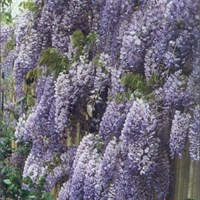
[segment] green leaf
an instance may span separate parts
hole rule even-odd
[[[28,95],[27,98],[27,104],[29,107],[33,107],[35,104],[35,99],[30,95]]]
[[[39,185],[44,186],[46,182],[45,178],[43,177],[42,176],[39,180]]]
[[[12,191],[14,189],[15,185],[16,184],[12,184],[8,187],[7,191]]]
[[[27,0],[29,1],[24,1],[20,2],[19,7],[21,11],[27,10],[31,12],[34,12],[38,10],[40,8],[31,0]]]
[[[38,197],[34,195],[32,195],[28,197],[30,198],[28,199],[36,199]]]
[[[70,62],[67,56],[65,55],[61,52],[54,48],[48,48],[44,50],[43,50],[40,55],[40,60],[39,58],[38,64],[41,66],[46,66],[47,68],[46,72],[46,76],[52,75],[56,78],[63,70],[68,70],[69,68]],[[42,73],[42,71],[39,72]],[[40,68],[41,70],[41,67]]]
[[[7,185],[9,185],[13,183],[8,179],[4,179],[3,182]]]
[[[1,11],[1,15],[0,18],[1,16],[1,21],[7,24],[13,23],[12,22],[12,17],[11,13],[3,11],[2,13]]]
[[[77,30],[72,34],[72,38],[73,46],[74,48],[81,47],[83,47],[85,42],[85,37],[83,33],[79,30]]]
[[[49,193],[44,193],[42,196],[42,200],[53,200],[53,198],[51,194]]]
[[[28,176],[27,176],[23,178],[22,181],[24,183],[30,185],[32,183],[32,179]]]
[[[26,97],[24,96],[20,98],[19,98],[17,102],[17,104],[18,104],[25,101],[26,99]]]
[[[1,171],[1,175],[5,174],[6,172],[6,168],[4,167]]]

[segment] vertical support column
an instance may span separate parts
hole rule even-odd
[[[176,159],[175,178],[175,191],[174,200],[200,200],[200,162],[196,162],[191,160],[189,155],[188,144],[187,146],[187,150],[183,155],[182,159]]]
[[[194,161],[190,161],[189,181],[187,182],[189,182],[188,187],[188,192],[187,196],[189,200],[190,199],[199,200],[200,198],[200,162]]]

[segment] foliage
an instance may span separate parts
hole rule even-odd
[[[77,30],[72,34],[72,38],[73,48],[75,48],[76,52],[75,56],[74,57],[74,61],[78,61],[81,55],[83,55],[85,52],[86,56],[89,52],[94,46],[97,39],[97,34],[95,32],[91,32],[87,35],[84,35],[82,31],[78,29],[79,30]]]
[[[12,200],[18,199],[37,200],[52,200],[51,193],[45,192],[44,187],[46,183],[44,178],[41,178],[37,185],[28,177],[23,178],[22,173],[22,168],[25,156],[27,156],[29,152],[30,146],[22,144],[18,144],[17,148],[13,148],[11,145],[14,141],[14,129],[10,128],[1,120],[0,123],[0,189],[1,187],[0,193],[0,197],[5,198],[9,198]],[[18,156],[17,160],[12,161],[12,157],[16,154]],[[26,184],[26,187],[23,187],[23,184]]]
[[[1,18],[0,22],[1,21],[7,24],[13,23],[12,22],[12,16],[10,11],[9,10],[12,3],[12,0],[1,0],[1,7],[0,20]]]
[[[2,22],[6,23],[7,24],[11,24],[12,22],[12,17],[11,13],[7,12],[3,11],[5,12],[3,12],[0,14],[1,16],[0,17]]]
[[[38,10],[38,6],[31,0],[26,0],[28,1],[22,1],[19,5],[19,7],[21,11],[26,10],[33,12],[37,11]]]
[[[13,138],[12,137],[13,131],[12,129],[7,127],[5,123],[3,122],[2,117],[1,115],[0,126],[0,145],[1,143],[0,148],[0,159],[2,160],[6,159],[7,155],[8,155],[12,152],[11,151],[10,143]]]
[[[44,50],[41,53],[38,63],[41,66],[46,66],[47,68],[46,72],[46,76],[53,74],[54,77],[56,78],[62,70],[69,70],[69,61],[68,57],[61,52],[54,48],[48,48]],[[34,69],[27,74],[27,78],[30,78],[30,76],[37,79],[41,74],[42,70],[41,68],[36,68],[38,69]]]
[[[9,6],[12,2],[12,0],[1,0],[1,5],[2,7]]]
[[[149,80],[146,80],[144,76],[138,73],[131,73],[131,72],[124,75],[121,80],[121,83],[125,85],[126,88],[131,90],[133,93],[136,90],[140,91],[141,93],[146,94],[151,93],[156,87],[161,86],[161,81],[160,81],[158,76],[154,75],[153,74]]]
[[[127,73],[125,76],[123,76],[121,80],[122,84],[124,84],[126,88],[131,90],[132,91],[138,90],[145,93],[148,91],[148,87],[143,76],[140,74]]]
[[[121,79],[121,83],[125,86],[126,90],[125,92],[118,93],[116,97],[116,101],[119,102],[126,100],[124,99],[129,99],[133,96],[134,96],[138,98],[142,98],[154,100],[155,98],[153,92],[157,87],[162,85],[162,81],[161,80],[160,81],[158,76],[154,75],[148,80],[142,75],[138,73],[134,73],[128,72],[130,73],[126,73]]]
[[[7,41],[6,45],[6,49],[9,51],[13,50],[16,44],[15,45],[15,40],[14,35],[13,35],[10,40]]]

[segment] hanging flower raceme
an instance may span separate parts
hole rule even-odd
[[[86,136],[85,136],[79,146],[74,160],[73,167],[73,174],[71,178],[70,193],[70,199],[75,200],[79,200],[83,199],[84,193],[85,190],[85,196],[87,199],[89,194],[90,195],[88,190],[90,189],[94,190],[94,183],[92,182],[96,181],[91,179],[96,177],[89,177],[89,171],[87,174],[87,166],[91,168],[92,163],[90,163],[91,152],[92,154],[92,159],[94,159],[97,161],[96,165],[98,162],[98,157],[96,148],[98,143],[100,142],[99,137],[91,134],[90,134]],[[86,185],[83,184],[85,183]],[[93,187],[91,188],[88,187]]]
[[[103,116],[101,123],[100,122],[99,134],[105,141],[105,143],[108,143],[110,139],[114,136],[118,138],[121,134],[121,131],[123,127],[124,121],[125,123],[126,116],[129,110],[131,103],[117,103],[114,101],[111,102],[110,101]]]
[[[88,96],[93,86],[93,79],[94,67],[92,63],[85,63],[83,60],[79,63],[74,64],[67,74],[61,73],[56,82],[55,87],[56,93],[55,91],[56,103],[56,125],[58,133],[62,133],[65,128],[70,126],[69,125],[70,120],[69,122],[70,113],[75,111],[78,104],[81,99]]]
[[[145,138],[151,135],[149,134],[155,134],[156,126],[156,119],[152,112],[148,103],[144,102],[144,100],[140,99],[136,99],[138,100],[133,101],[132,106],[129,111],[128,115],[127,115],[126,119],[122,132],[122,139],[124,144],[130,142],[134,141],[133,142],[137,141],[142,138]]]
[[[170,136],[170,148],[171,156],[173,159],[176,154],[180,157],[182,156],[182,153],[186,142],[186,138],[189,125],[190,121],[190,115],[185,113],[181,113],[181,112],[176,110],[174,116],[174,118],[172,122],[172,126]]]
[[[166,198],[169,193],[170,182],[171,176],[171,169],[169,159],[169,157],[165,149],[161,149],[161,150],[158,157],[157,162],[155,173],[155,180],[154,187],[157,197],[158,200],[161,200],[166,199]]]
[[[98,178],[97,176],[98,172],[99,164],[101,161],[101,154],[99,154],[97,149],[94,149],[90,155],[91,157],[89,161],[87,166],[86,171],[84,182],[84,197],[83,195],[84,200],[86,200],[95,199],[96,189],[98,182]]]
[[[112,196],[115,197],[117,188],[114,187],[116,186],[115,183],[116,175],[117,171],[118,159],[120,147],[118,143],[117,144],[117,139],[114,137],[109,143],[106,148],[105,151],[104,156],[103,154],[102,160],[99,164],[97,173],[97,177],[95,191],[95,198],[96,200],[101,199],[109,199],[109,194],[110,196],[112,192]]]
[[[178,71],[177,71],[173,74],[169,76],[165,83],[164,82],[163,88],[160,88],[156,93],[159,99],[162,99],[164,106],[167,110],[167,108],[181,109],[188,105],[189,103],[189,98],[190,100],[189,94],[186,89],[185,84],[187,80],[187,77],[184,77],[181,72],[183,72],[180,70]]]
[[[49,137],[52,133],[53,135],[54,130],[48,130],[48,123],[52,123],[52,121],[50,122],[48,121],[49,113],[52,107],[52,105],[54,101],[54,83],[52,78],[50,77],[48,77],[45,82],[44,89],[42,96],[39,102],[35,106],[35,107],[32,112],[29,116],[26,122],[25,133],[24,131],[25,136],[23,137],[29,137],[34,141],[36,141],[39,135],[40,138],[41,136],[45,138],[45,136]],[[54,121],[54,118],[49,118],[50,121],[50,119]]]
[[[189,141],[190,145],[189,147],[190,157],[194,160],[199,161],[200,159],[200,133],[199,135],[200,131],[200,124],[199,120],[200,114],[200,106],[198,106],[200,105],[196,106],[194,110],[192,123],[191,123],[189,131]]]
[[[15,136],[18,142],[19,141],[28,140],[28,138],[23,138],[26,136],[24,135],[26,124],[27,117],[24,113],[23,115],[21,115],[18,121],[18,122],[15,132]]]
[[[36,29],[34,27],[34,22],[33,24],[34,19],[34,15],[30,13],[25,13],[22,17],[18,19],[18,23],[19,23],[18,27],[15,32],[16,47],[17,57],[14,63],[14,76],[16,85],[15,87],[16,91],[16,95],[18,99],[25,95],[22,87],[25,76],[29,71],[35,67],[39,58],[40,53],[42,46],[42,40],[40,32]]]
[[[62,185],[62,186],[59,192],[57,200],[69,200],[70,198],[69,194],[70,196],[70,190],[69,192],[70,188],[69,190],[70,186],[70,181],[66,182]]]
[[[47,186],[46,188],[49,190],[53,189],[59,182],[67,181],[66,180],[71,178],[72,168],[73,163],[77,148],[75,147],[71,147],[71,148],[67,150],[67,152],[61,154],[60,157],[60,165],[55,166],[55,168],[50,172],[48,174],[46,178]]]
[[[131,171],[139,171],[140,174],[148,175],[154,172],[160,143],[160,139],[156,135],[157,120],[151,109],[149,104],[140,99],[134,101],[126,118],[122,132],[122,141],[121,145],[122,153],[126,160],[126,166],[125,167]]]

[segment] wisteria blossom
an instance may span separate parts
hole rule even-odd
[[[182,113],[179,111],[175,111],[174,118],[172,122],[172,125],[170,137],[170,147],[171,155],[173,158],[176,153],[180,158],[182,156],[182,152],[186,142],[186,138],[189,125],[190,121],[190,116],[191,115]]]

